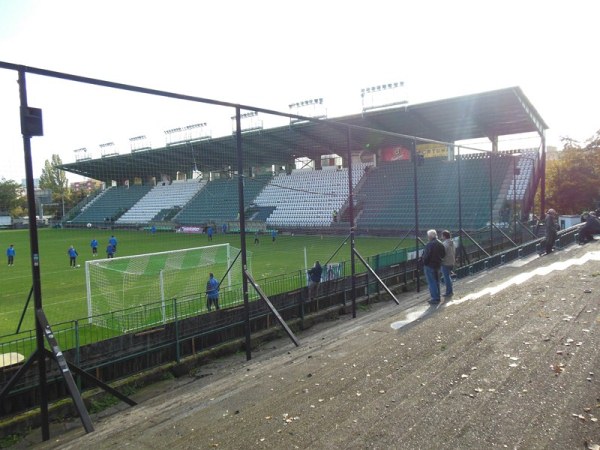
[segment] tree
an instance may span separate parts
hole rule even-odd
[[[65,202],[69,203],[70,193],[66,172],[57,167],[63,164],[59,155],[53,153],[51,161],[46,160],[39,182],[39,187],[42,189],[47,189],[52,192],[53,202],[61,204],[64,209]]]
[[[18,183],[12,180],[7,180],[3,178],[0,182],[0,212],[8,213],[14,217],[17,211],[22,209],[25,205],[25,199],[22,186]]]
[[[594,208],[600,199],[600,130],[589,140],[583,148],[577,142],[567,138],[563,138],[564,146],[559,159],[547,162],[546,173],[546,198],[548,207],[552,207],[562,214],[579,214],[584,211]]]

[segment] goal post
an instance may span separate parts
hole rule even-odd
[[[145,328],[175,319],[175,312],[171,305],[172,301],[186,301],[191,304],[184,309],[189,313],[200,313],[206,308],[205,296],[206,284],[211,272],[220,282],[220,292],[224,293],[242,284],[241,259],[236,257],[240,251],[229,244],[218,244],[209,246],[87,261],[85,266],[87,294],[88,321],[92,324],[122,332]]]

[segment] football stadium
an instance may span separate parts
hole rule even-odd
[[[74,150],[75,161],[58,166],[68,175],[93,180],[99,186],[47,228],[30,216],[28,229],[2,231],[5,248],[10,240],[18,250],[17,263],[3,274],[2,355],[2,415],[8,417],[39,407],[43,439],[48,440],[49,405],[71,397],[70,413],[80,417],[85,432],[94,430],[83,395],[99,390],[132,406],[127,383],[164,370],[181,373],[219,356],[240,352],[248,362],[263,343],[278,338],[292,345],[291,352],[303,345],[298,335],[315,324],[343,316],[351,321],[377,304],[411,307],[429,297],[421,259],[429,230],[449,230],[457,252],[452,278],[466,284],[493,271],[537,255],[543,248],[545,204],[546,123],[519,86],[411,105],[395,94],[398,82],[362,89],[362,112],[329,119],[323,98],[297,101],[285,112],[40,69],[0,62],[0,68],[18,74],[21,105],[21,128],[26,156],[56,121],[72,121],[71,126],[91,131],[100,125],[87,123],[83,114],[60,118],[28,104],[27,87],[39,83],[67,83],[80,98],[66,101],[86,103],[87,90],[125,97],[100,126],[106,131],[142,111],[158,114],[166,108],[189,108],[198,121],[143,135]],[[563,222],[555,248],[566,249],[577,240],[578,226]],[[27,183],[30,210],[38,210],[31,178]],[[71,245],[77,250],[72,266],[66,251]],[[311,278],[318,261],[319,279]]]

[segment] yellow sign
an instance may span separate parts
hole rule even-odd
[[[425,158],[442,157],[447,157],[448,153],[448,150],[446,145],[434,143],[427,143],[423,144],[416,145],[417,152],[424,155]]]

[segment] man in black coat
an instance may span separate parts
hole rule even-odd
[[[588,242],[596,240],[593,236],[595,234],[600,234],[600,222],[593,212],[585,213],[581,218],[585,220],[585,224],[582,227],[579,232],[579,243],[584,244]]]
[[[445,255],[445,249],[443,244],[438,239],[436,231],[432,229],[427,232],[427,234],[429,241],[426,246],[423,253],[423,258],[424,270],[428,285],[431,297],[429,301],[430,304],[435,305],[440,303],[440,279],[439,274],[442,262]]]
[[[310,279],[309,286],[309,299],[311,300],[315,299],[318,291],[318,287],[321,280],[322,272],[322,267],[318,260],[317,260],[312,268],[308,270],[308,274]]]
[[[544,223],[545,223],[546,240],[545,245],[545,253],[549,254],[553,251],[555,240],[556,242],[558,228],[556,222],[557,214],[555,210],[551,208],[547,212]]]

